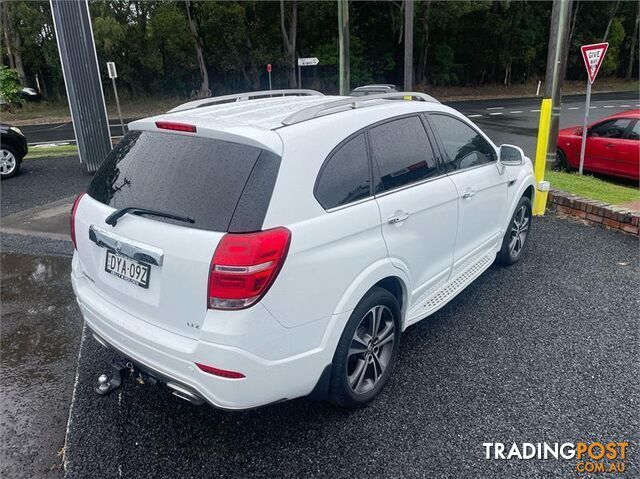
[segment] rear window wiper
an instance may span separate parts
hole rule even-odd
[[[105,219],[105,223],[111,226],[115,226],[120,218],[126,214],[143,215],[148,215],[157,216],[193,224],[195,220],[191,218],[170,213],[137,207],[125,207],[118,210],[111,214]]]

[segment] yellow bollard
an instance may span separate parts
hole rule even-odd
[[[535,159],[534,169],[534,173],[536,181],[536,192],[533,207],[533,215],[540,216],[545,214],[548,191],[539,191],[538,184],[544,180],[544,176],[546,164],[547,147],[549,139],[549,134],[552,110],[552,99],[542,99]]]

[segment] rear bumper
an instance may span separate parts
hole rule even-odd
[[[268,404],[307,395],[313,391],[324,369],[331,361],[334,348],[324,341],[325,334],[317,338],[317,346],[300,353],[286,355],[276,359],[268,359],[236,346],[224,345],[178,335],[143,321],[118,308],[96,293],[86,277],[74,268],[71,279],[80,309],[87,325],[103,344],[119,353],[142,369],[166,383],[174,391],[182,389],[184,394],[199,398],[218,408],[230,410],[249,409]],[[195,363],[200,363],[227,370],[240,372],[246,376],[241,379],[229,379],[206,373],[197,368]],[[309,331],[283,328],[283,337],[273,346],[285,351],[288,346],[296,343],[296,337]],[[269,341],[257,325],[253,334],[263,341]],[[246,338],[249,344],[257,338]]]

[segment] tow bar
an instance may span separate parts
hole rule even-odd
[[[146,382],[152,385],[156,385],[158,381],[153,377],[146,374],[139,370],[130,362],[123,362],[115,359],[112,361],[111,378],[110,380],[106,374],[102,374],[97,378],[98,384],[94,391],[99,395],[104,396],[112,392],[120,387],[124,378],[123,375],[131,376],[135,375],[137,383],[142,384]]]

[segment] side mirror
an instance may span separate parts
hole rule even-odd
[[[499,162],[504,165],[513,166],[517,166],[523,164],[525,156],[523,150],[516,146],[506,144],[500,145],[499,156]]]

